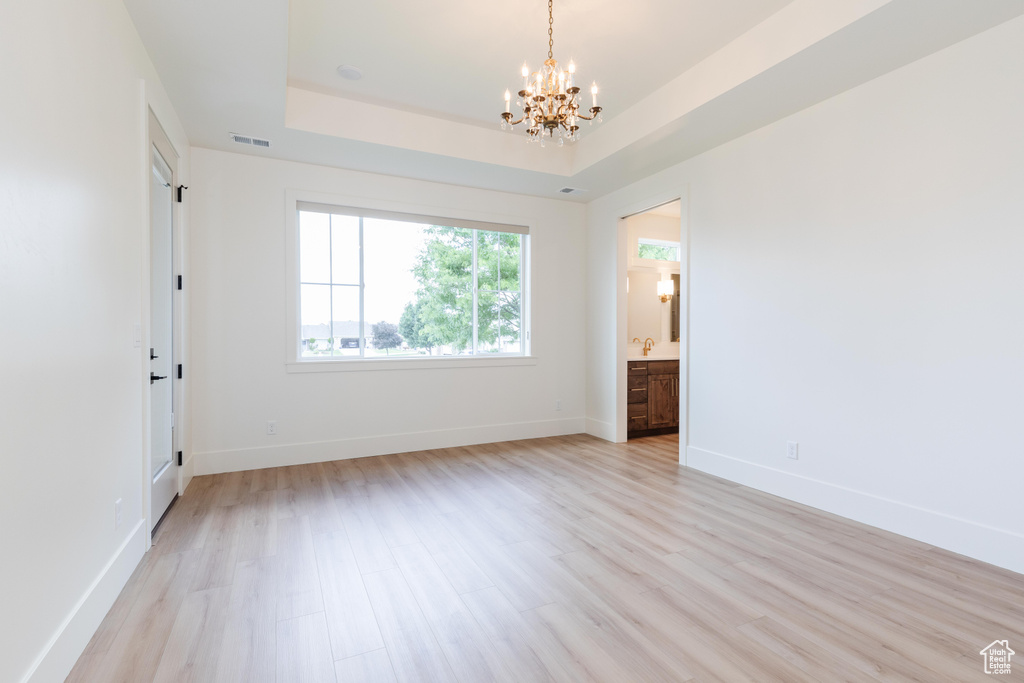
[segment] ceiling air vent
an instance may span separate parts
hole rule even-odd
[[[272,145],[269,140],[261,139],[253,137],[234,133],[228,134],[233,141],[240,144],[250,145],[259,147],[268,148]]]
[[[586,190],[578,188],[564,187],[559,190],[560,193],[565,194],[581,194],[586,192]]]

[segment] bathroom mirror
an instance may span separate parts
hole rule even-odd
[[[649,337],[656,342],[676,342],[680,336],[680,275],[643,270],[630,270],[628,274],[627,291],[627,331],[628,339],[638,338],[642,341]],[[658,282],[663,280],[671,282],[671,298],[663,303],[659,295]]]

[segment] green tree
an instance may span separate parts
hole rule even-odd
[[[468,229],[436,226],[425,229],[429,237],[412,271],[420,286],[417,292],[418,317],[422,325],[421,334],[439,346],[448,345],[457,353],[472,345],[473,296],[472,255],[472,231]]]
[[[416,302],[402,315],[410,327],[402,332],[413,331],[413,319],[421,326],[415,330],[417,341],[434,346],[451,346],[454,353],[460,353],[473,345],[473,230],[432,225],[427,230],[428,238],[413,270],[419,285]],[[477,341],[481,350],[498,350],[504,345],[519,343],[521,235],[511,233],[477,231]]]
[[[420,318],[420,312],[422,308],[422,303],[418,298],[417,301],[406,304],[399,322],[398,328],[399,332],[409,346],[415,349],[427,349],[430,354],[435,344],[424,331],[422,322]]]
[[[518,344],[520,325],[520,286],[521,236],[513,233],[479,231],[477,236],[478,292],[478,344],[482,350],[499,350],[511,344]]]
[[[648,259],[668,261],[679,261],[678,249],[661,245],[645,244],[638,244],[638,257],[644,259]]]
[[[390,322],[382,321],[372,325],[372,343],[375,348],[380,349],[385,349],[388,356],[390,348],[396,348],[400,346],[403,340],[398,331],[398,327]]]

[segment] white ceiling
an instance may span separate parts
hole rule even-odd
[[[124,0],[193,145],[386,174],[582,201],[593,199],[1023,13],[1024,0],[693,0],[555,0],[555,58],[576,61],[581,81],[598,80],[605,123],[584,129],[584,139],[564,148],[527,145],[523,135],[499,131],[503,89],[514,86],[524,59],[534,67],[546,54],[546,2],[533,0],[505,3],[458,0],[367,2],[333,0]],[[270,150],[240,146],[228,140],[229,131],[271,139]],[[346,81],[335,73],[340,64],[353,64],[365,72],[361,81]],[[585,194],[565,196],[557,191],[566,186],[586,189]]]
[[[671,202],[658,206],[643,212],[645,214],[660,216],[664,217],[679,218],[681,217],[681,200],[676,200]]]
[[[288,81],[290,85],[412,111],[499,128],[505,88],[515,93],[521,83],[520,68],[525,61],[535,70],[548,55],[548,12],[546,0],[521,0],[511,3],[398,0],[391,2],[339,2],[335,0],[290,0]],[[632,102],[646,96],[785,6],[789,0],[612,0],[554,0],[554,57],[563,65],[575,59],[581,84],[598,81],[600,102],[610,113],[622,111]],[[343,79],[335,69],[343,63],[362,68],[365,77],[355,82]]]

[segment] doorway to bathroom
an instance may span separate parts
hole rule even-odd
[[[679,432],[683,389],[680,349],[685,347],[683,342],[685,309],[683,281],[686,247],[682,237],[682,202],[677,199],[624,218],[619,228],[625,232],[626,297],[626,379],[624,395],[627,439]]]

